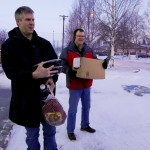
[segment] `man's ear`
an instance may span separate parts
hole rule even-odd
[[[19,25],[19,23],[20,19],[16,19],[16,23],[18,27]]]

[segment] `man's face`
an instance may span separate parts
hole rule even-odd
[[[76,34],[75,39],[75,43],[78,47],[78,45],[83,45],[83,44],[85,40],[85,33],[83,32],[77,31]]]
[[[32,34],[34,30],[35,23],[34,22],[34,15],[30,13],[25,13],[22,15],[22,19],[18,19],[17,22],[17,24],[19,28],[23,34],[24,35],[28,37],[28,36],[32,35]]]

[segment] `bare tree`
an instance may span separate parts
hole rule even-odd
[[[0,48],[1,50],[1,46],[3,42],[7,39],[7,32],[4,30],[0,30]]]
[[[116,40],[115,42],[116,48],[121,48],[123,50],[123,54],[130,55],[130,53],[129,49],[132,47],[136,48],[135,49],[139,47],[138,44],[139,46],[139,44],[142,40],[144,28],[143,25],[143,19],[138,13],[138,12],[134,13],[130,16],[130,18],[129,19],[128,14],[128,12],[120,22],[119,25],[116,30]]]
[[[149,44],[150,42],[150,1],[148,4],[148,7],[144,14],[144,20],[145,28],[144,35],[145,39]]]
[[[128,55],[128,50],[127,50],[130,44],[131,39],[132,31],[129,27],[126,20],[125,21],[125,17],[124,20],[122,20],[119,26],[116,31],[116,41],[115,45],[116,47],[114,48],[119,49],[117,48],[122,49],[123,55],[126,55],[124,54]]]
[[[114,54],[115,46],[116,30],[120,22],[124,17],[127,13],[129,18],[136,9],[139,4],[140,0],[101,0],[95,5],[97,6],[97,10],[101,9],[101,15],[97,16],[100,22],[101,22],[106,25],[110,32],[109,33],[108,32],[111,45],[111,52],[112,66],[114,66]]]
[[[66,34],[69,37],[66,39],[70,40],[72,39],[71,37],[73,32],[75,28],[82,28],[87,32],[86,36],[86,40],[89,45],[94,48],[94,47],[101,39],[106,41],[110,41],[111,50],[111,54],[110,57],[112,60],[112,67],[114,64],[114,54],[115,48],[116,36],[117,28],[119,27],[120,23],[126,15],[126,20],[130,20],[131,17],[133,13],[139,5],[140,4],[140,0],[93,0],[78,0],[74,6],[73,10],[69,17],[69,23],[67,27]]]
[[[74,6],[73,9],[72,13],[69,16],[69,21],[66,32],[66,38],[68,43],[72,38],[73,31],[77,28],[83,28],[86,32],[86,40],[89,45],[92,46],[95,40],[94,39],[96,36],[95,32],[96,34],[95,20],[96,12],[94,10],[95,5],[96,1],[97,0],[78,0]]]
[[[129,23],[129,25],[132,30],[132,40],[131,38],[132,43],[136,44],[136,45],[140,43],[142,40],[144,36],[145,25],[144,22],[143,16],[139,15],[138,11],[137,13],[136,11],[135,14],[134,12],[130,18]]]

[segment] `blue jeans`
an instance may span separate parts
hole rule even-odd
[[[43,149],[46,150],[57,150],[57,146],[55,138],[56,131],[56,127],[52,126],[45,122],[47,121],[43,120],[41,123],[43,127],[43,136],[44,140]],[[26,131],[27,131],[26,133],[27,137],[26,138],[26,142],[28,147],[27,150],[40,150],[40,144],[38,138],[39,138],[39,134],[40,128],[33,128],[25,127]]]
[[[90,90],[92,89],[88,88],[84,88],[84,89],[73,90],[69,90],[69,107],[67,121],[67,132],[69,133],[73,133],[75,129],[76,121],[76,116],[78,104],[80,97],[81,99],[82,108],[81,117],[81,127],[84,128],[88,126],[89,124],[89,120],[90,104],[90,92],[91,94]]]

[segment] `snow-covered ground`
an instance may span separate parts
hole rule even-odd
[[[149,150],[150,148],[150,93],[140,89],[141,88],[129,89],[128,91],[124,90],[124,87],[135,85],[144,86],[146,91],[150,89],[150,71],[142,69],[138,70],[128,67],[121,67],[120,68],[121,64],[113,68],[106,70],[106,79],[102,80],[94,80],[92,88],[91,104],[90,121],[90,126],[96,129],[96,133],[93,134],[80,131],[80,124],[81,104],[79,103],[77,116],[77,120],[75,133],[77,137],[77,141],[71,141],[67,138],[66,129],[66,122],[62,125],[57,127],[57,131],[56,138],[58,146],[58,149],[63,150],[127,150]],[[6,150],[26,150],[27,148],[25,141],[25,131],[23,127],[15,125],[11,133],[10,139]],[[59,100],[63,106],[67,113],[68,107],[68,91],[65,85],[65,75],[60,73],[59,79],[57,85],[57,92],[56,96]],[[0,75],[0,81],[3,81],[3,85],[9,82],[4,75]],[[40,136],[41,150],[43,149],[42,130]],[[137,92],[142,94],[136,94]],[[118,62],[121,63],[121,61]]]

